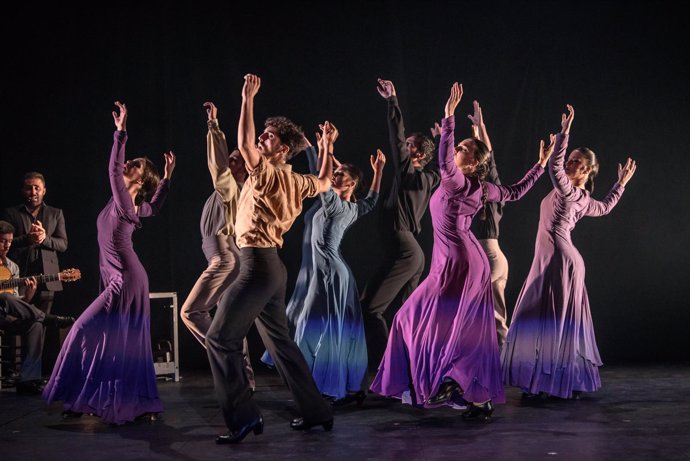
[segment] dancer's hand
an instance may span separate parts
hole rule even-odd
[[[169,152],[163,154],[165,159],[164,174],[164,178],[170,180],[176,165],[176,155],[171,151],[167,151]]]
[[[555,135],[551,134],[549,136],[549,145],[546,147],[544,147],[545,144],[543,140],[540,141],[539,158],[538,163],[545,169],[546,165],[554,150],[555,144]]]
[[[624,187],[634,174],[636,170],[636,162],[629,157],[626,162],[625,166],[622,166],[619,162],[618,169],[618,176],[619,180],[618,181],[620,185]]]
[[[208,119],[210,121],[216,119],[217,119],[217,108],[213,102],[208,101],[203,104],[203,106],[206,110]]]
[[[126,122],[128,113],[125,104],[115,100],[115,104],[119,109],[119,113],[113,110],[112,114],[117,131],[126,131]]]
[[[461,100],[463,93],[463,89],[462,84],[458,84],[458,82],[454,82],[451,88],[450,95],[445,107],[445,117],[453,116],[457,106]]]
[[[567,105],[568,114],[563,113],[561,119],[561,124],[562,128],[561,133],[564,134],[569,134],[570,130],[574,117],[574,109],[572,105],[568,104]]]
[[[396,96],[395,88],[392,82],[393,81],[381,79],[379,77],[378,82],[377,90],[382,97],[387,99],[391,97]]]
[[[370,155],[370,161],[371,167],[375,174],[381,172],[385,166],[386,158],[383,152],[378,148],[376,155]]]
[[[255,97],[259,90],[261,85],[261,79],[257,76],[252,74],[248,74],[244,76],[245,82],[242,91],[242,98],[245,100],[251,100]]]

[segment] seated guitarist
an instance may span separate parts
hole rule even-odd
[[[0,330],[13,334],[22,335],[23,357],[19,379],[16,386],[17,393],[25,395],[36,395],[42,392],[43,384],[41,371],[43,326],[55,326],[61,328],[71,325],[75,321],[73,317],[65,317],[46,314],[29,303],[36,292],[37,282],[35,277],[29,277],[24,280],[23,296],[21,296],[17,287],[7,291],[0,292]],[[0,280],[19,277],[19,267],[6,256],[13,242],[14,227],[6,221],[0,221]]]

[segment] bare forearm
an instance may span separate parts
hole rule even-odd
[[[370,188],[370,192],[371,191],[378,193],[380,191],[380,187],[382,176],[382,171],[376,171],[374,174]]]
[[[331,186],[331,179],[333,167],[333,158],[332,145],[330,145],[327,150],[328,151],[323,153],[323,159],[320,170],[318,178],[319,189],[319,193],[327,191]]]
[[[259,165],[260,155],[255,146],[255,129],[253,117],[253,98],[247,98],[242,101],[240,117],[238,127],[238,148],[248,167],[252,169]]]

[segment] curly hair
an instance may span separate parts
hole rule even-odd
[[[417,146],[418,150],[424,154],[424,157],[419,161],[422,167],[426,165],[432,158],[436,147],[434,142],[432,139],[420,132],[414,132],[409,135],[409,137],[413,137]]]
[[[594,189],[594,180],[598,173],[599,169],[599,165],[596,154],[590,149],[586,147],[579,147],[575,149],[574,148],[573,152],[579,152],[582,156],[586,158],[589,163],[591,169],[587,180],[585,184],[585,189],[591,193],[593,193]]]
[[[273,117],[269,117],[265,122],[265,127],[272,127],[276,129],[278,137],[282,143],[288,146],[289,150],[286,159],[289,160],[302,150],[305,148],[304,143],[304,133],[301,127],[296,124],[289,119],[283,116],[277,116]]]
[[[135,199],[135,203],[139,204],[150,199],[154,193],[160,180],[159,174],[155,166],[151,160],[145,157],[134,159],[133,162],[143,162],[143,173],[141,178],[142,186]]]

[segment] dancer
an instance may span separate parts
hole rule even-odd
[[[59,400],[63,401],[65,417],[77,417],[84,413],[95,414],[107,423],[122,424],[138,417],[153,419],[163,409],[157,391],[150,336],[150,311],[148,277],[133,248],[132,233],[141,226],[141,218],[155,215],[164,202],[175,165],[175,155],[171,152],[165,153],[165,177],[160,180],[152,162],[146,158],[124,161],[125,147],[127,139],[126,124],[128,113],[126,106],[116,100],[119,111],[112,113],[116,128],[109,164],[109,178],[113,196],[99,215],[97,222],[102,292],[81,315],[66,338],[51,377],[42,395],[49,403]],[[151,202],[145,201],[155,189]]]
[[[283,235],[291,226],[302,209],[303,200],[328,190],[331,184],[330,176],[332,162],[329,155],[325,155],[319,176],[295,174],[285,160],[300,150],[304,135],[295,124],[284,117],[274,117],[267,120],[265,129],[256,142],[253,115],[254,99],[261,85],[259,77],[248,73],[245,78],[238,132],[238,145],[250,174],[241,192],[236,224],[237,243],[240,250],[240,274],[220,303],[206,337],[207,349],[216,391],[228,431],[215,439],[218,444],[239,443],[250,431],[260,435],[263,430],[263,418],[257,406],[251,399],[252,394],[243,370],[242,342],[253,322],[257,329],[280,374],[291,391],[301,416],[291,421],[291,429],[304,430],[320,425],[327,431],[333,428],[332,410],[319,393],[301,352],[289,335],[285,310],[286,270],[276,251],[283,243]],[[327,152],[332,152],[332,129],[330,123],[325,123],[322,138]]]
[[[388,101],[388,125],[393,173],[393,181],[381,204],[380,229],[384,250],[384,259],[372,278],[367,282],[362,293],[361,302],[365,323],[370,366],[375,366],[381,359],[389,333],[388,324],[383,315],[397,296],[401,296],[403,302],[417,286],[424,270],[425,260],[424,254],[415,237],[421,233],[421,220],[428,206],[432,192],[439,183],[440,178],[437,165],[429,162],[433,156],[434,142],[420,133],[413,133],[405,139],[405,128],[394,85],[390,80],[378,79],[378,93]]]
[[[520,182],[512,186],[498,186],[484,181],[489,155],[487,145],[476,139],[468,138],[454,146],[454,112],[462,96],[462,87],[456,81],[446,104],[439,150],[439,163],[441,171],[441,186],[432,196],[430,206],[434,235],[434,243],[430,273],[403,305],[394,320],[387,348],[371,389],[382,395],[407,399],[407,392],[413,405],[432,407],[447,403],[461,392],[470,404],[462,418],[469,420],[489,420],[493,411],[493,403],[503,403],[505,399],[500,374],[488,260],[469,228],[472,216],[488,201],[516,201],[527,192],[542,173],[550,152],[541,145],[539,161]]]
[[[477,238],[485,253],[489,263],[494,304],[494,311],[498,344],[500,350],[504,343],[508,328],[506,323],[507,313],[505,299],[505,288],[508,276],[508,262],[499,245],[498,239],[499,233],[499,223],[502,216],[504,202],[487,202],[479,213],[474,217],[470,229]],[[493,150],[484,121],[481,108],[478,102],[473,101],[474,113],[467,116],[471,120],[474,137],[485,143],[490,153],[486,180],[492,184],[501,185],[497,169]]]
[[[574,114],[573,106],[567,105],[568,115],[562,114],[561,132],[556,138],[555,154],[549,162],[549,171],[554,188],[542,201],[533,262],[516,304],[502,356],[503,383],[521,388],[527,398],[541,393],[566,399],[579,397],[580,393],[596,391],[601,385],[598,369],[602,364],[597,347],[585,283],[585,268],[583,259],[572,243],[570,233],[580,219],[586,216],[598,217],[608,214],[621,198],[625,186],[635,173],[636,162],[628,158],[624,166],[618,165],[618,180],[603,201],[594,200],[591,196],[599,166],[595,154],[587,148],[578,148],[572,151],[564,167],[564,158]]]
[[[332,188],[320,194],[322,207],[314,217],[311,237],[313,274],[308,282],[308,289],[301,308],[294,320],[296,326],[295,341],[302,351],[320,392],[334,400],[333,404],[338,406],[353,402],[361,403],[366,395],[363,390],[367,369],[367,352],[361,308],[354,276],[342,257],[340,250],[340,244],[347,229],[359,218],[373,209],[377,200],[385,157],[379,149],[376,156],[371,156],[370,161],[374,175],[367,197],[355,202],[355,191],[361,183],[362,171],[352,164],[340,164],[333,174]],[[298,285],[295,290],[303,291]]]
[[[208,262],[207,267],[196,282],[182,306],[180,314],[182,320],[195,338],[205,347],[205,337],[212,320],[210,313],[239,273],[239,253],[235,241],[235,220],[240,190],[248,175],[240,152],[236,149],[229,153],[225,135],[220,129],[217,114],[217,108],[213,102],[205,102],[208,128],[207,141],[207,162],[214,189],[204,205],[201,218],[202,249]],[[245,371],[251,388],[255,389],[254,373],[250,362],[246,338],[243,351],[245,366]]]

